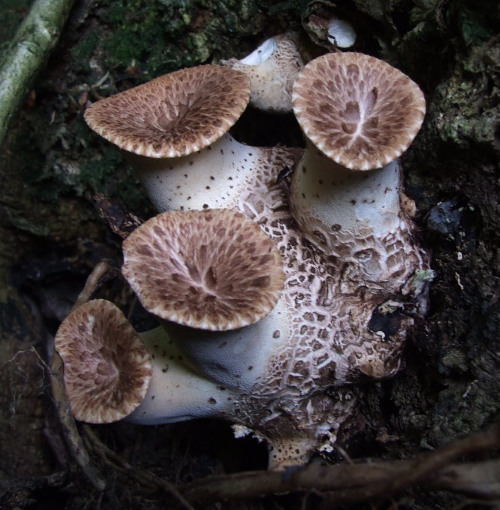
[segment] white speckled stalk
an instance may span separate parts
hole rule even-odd
[[[227,416],[232,413],[233,401],[238,397],[238,392],[233,389],[226,388],[220,384],[199,375],[187,365],[182,355],[169,338],[164,330],[160,327],[140,334],[151,357],[153,373],[149,387],[144,399],[137,409],[128,416],[126,420],[138,424],[153,425],[167,423],[173,423],[203,417],[218,417]]]
[[[174,340],[179,350],[193,365],[198,372],[229,388],[236,388],[242,391],[248,391],[268,377],[268,361],[277,355],[289,341],[288,311],[281,301],[267,316],[255,323],[245,327],[229,331],[215,332],[185,327],[170,323],[164,325]]]
[[[400,210],[401,177],[398,162],[394,161],[379,169],[368,171],[353,171],[342,167],[320,152],[309,140],[307,149],[296,167],[292,177],[290,192],[291,210],[303,233],[323,250],[335,254],[339,245],[371,234],[378,238],[383,238],[392,232],[396,232],[402,225]]]
[[[269,153],[270,149],[264,149],[248,146],[238,142],[230,135],[226,134],[213,144],[191,155],[174,158],[150,158],[129,154],[130,160],[154,206],[160,211],[173,210],[201,210],[211,208],[234,208],[237,203],[237,198],[248,185],[256,168]]]

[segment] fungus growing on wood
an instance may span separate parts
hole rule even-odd
[[[186,209],[167,213],[151,220],[124,242],[125,260],[123,272],[146,307],[161,318],[182,360],[172,373],[183,373],[182,365],[197,374],[188,395],[196,404],[196,415],[187,410],[177,414],[145,412],[156,423],[212,414],[222,416],[237,424],[238,435],[250,431],[269,443],[271,469],[307,462],[313,451],[330,451],[340,425],[352,415],[354,396],[336,399],[330,396],[346,384],[394,376],[404,364],[402,354],[408,330],[427,304],[428,256],[415,242],[410,221],[399,207],[400,169],[396,162],[386,163],[412,141],[403,135],[404,125],[386,110],[395,112],[397,104],[385,95],[391,83],[407,84],[411,80],[369,56],[324,56],[305,67],[294,86],[294,107],[309,143],[305,155],[294,170],[290,187],[287,179],[279,179],[286,165],[290,165],[298,151],[282,150],[243,148],[244,169],[234,141],[226,137],[193,155],[163,158],[140,157],[148,163],[158,161],[149,186],[159,209]],[[228,298],[242,304],[259,286],[247,282],[263,281],[252,265],[246,266],[241,251],[249,252],[243,232],[266,233],[283,261],[284,285],[258,313],[245,312],[243,322],[231,314],[237,307],[225,305]],[[420,92],[412,88],[400,98],[409,112],[410,130],[415,134],[426,110]],[[253,225],[222,229],[215,216],[214,205],[240,211],[225,211],[232,222],[245,215]],[[203,397],[215,390],[213,385],[230,389],[230,400],[220,400],[220,393],[213,397],[218,406],[192,396],[199,389]],[[379,121],[395,118],[390,137],[383,134]],[[208,174],[214,182],[222,174],[223,185],[215,190],[204,181]],[[233,270],[241,265],[246,267],[243,281]],[[262,265],[267,278],[271,273],[267,255]],[[380,69],[381,81],[372,81],[371,71]],[[334,88],[354,87],[347,97]],[[388,150],[387,139],[398,139],[398,145]],[[161,302],[164,294],[170,311],[165,315]],[[154,188],[159,179],[170,183],[162,189]],[[223,317],[214,319],[207,303]],[[208,245],[215,247],[216,256],[209,255]],[[148,281],[146,294],[138,284]],[[192,224],[204,224],[201,230],[192,229]],[[382,169],[362,170],[373,166],[385,165]],[[230,158],[220,160],[229,147]],[[327,135],[313,132],[317,128],[326,130]],[[174,251],[165,256],[165,244]],[[184,112],[173,125],[181,125]],[[131,418],[146,410],[139,407]],[[215,149],[214,160],[205,159]],[[352,151],[350,163],[343,159]],[[194,99],[189,107],[199,107]],[[376,141],[366,143],[368,135]]]
[[[231,412],[233,403],[239,393],[199,375],[183,362],[183,356],[168,337],[163,328],[157,328],[138,334],[119,309],[108,300],[96,299],[83,304],[68,315],[57,330],[55,346],[64,363],[64,379],[68,401],[76,419],[90,423],[109,423],[123,419],[140,424],[172,423],[195,418],[221,416]]]

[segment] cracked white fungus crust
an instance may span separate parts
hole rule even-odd
[[[163,319],[196,328],[211,330],[225,330],[239,328],[258,321],[271,311],[279,299],[284,283],[281,256],[271,240],[256,223],[249,220],[242,214],[231,210],[215,209],[203,211],[173,211],[157,215],[135,230],[123,243],[124,261],[122,272],[147,310]]]
[[[122,419],[134,411],[142,401],[148,388],[152,372],[151,359],[142,341],[132,326],[119,309],[111,302],[99,298],[83,304],[69,314],[59,327],[55,339],[55,346],[64,363],[64,381],[71,408],[76,419],[91,423],[109,423]]]

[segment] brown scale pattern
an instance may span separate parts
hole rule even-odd
[[[86,110],[84,116],[88,125],[106,139],[123,149],[140,155],[158,158],[183,156],[203,148],[216,140],[228,130],[240,116],[248,103],[250,91],[249,80],[243,73],[221,66],[206,65],[180,70],[163,76],[90,105]]]
[[[354,240],[350,243],[340,242],[332,248],[338,256],[327,255],[306,239],[291,215],[285,186],[276,185],[276,175],[272,172],[273,164],[263,164],[256,170],[254,182],[249,183],[248,190],[239,197],[239,209],[263,228],[276,244],[283,258],[286,281],[282,297],[292,319],[288,331],[280,331],[280,349],[269,362],[268,376],[245,398],[245,404],[240,406],[242,419],[259,430],[272,435],[269,428],[279,416],[289,415],[288,425],[281,424],[282,432],[279,437],[287,436],[286,426],[291,427],[290,435],[296,435],[298,430],[315,429],[325,421],[329,423],[348,414],[351,403],[346,406],[334,403],[330,399],[322,400],[322,408],[330,401],[331,411],[315,410],[310,397],[332,386],[339,386],[361,380],[367,376],[377,379],[393,376],[402,366],[401,352],[405,341],[405,331],[414,321],[409,317],[402,319],[396,332],[387,339],[369,329],[368,324],[376,306],[397,294],[400,288],[417,268],[427,266],[427,256],[414,245],[410,232],[410,224],[402,217],[400,230],[380,240],[367,231],[364,238]],[[365,273],[367,258],[371,263],[386,267],[387,281],[370,282]],[[288,157],[283,150],[283,161]]]
[[[123,248],[125,260],[122,271],[143,304],[151,312],[162,318],[193,327],[211,330],[224,330],[238,328],[255,322],[268,313],[278,301],[284,282],[281,257],[273,243],[257,225],[236,211],[211,209],[207,211],[171,211],[154,217],[133,232],[123,243]]]
[[[92,423],[106,423],[122,419],[133,411],[142,401],[146,393],[152,373],[150,357],[142,341],[120,310],[109,301],[97,299],[87,302],[73,311],[61,325],[56,335],[55,344],[57,350],[64,362],[64,381],[74,415],[76,419]]]
[[[346,52],[328,54],[313,61],[302,71],[294,85],[293,97],[294,109],[305,133],[321,151],[338,163],[348,168],[363,170],[380,167],[397,158],[409,145],[421,126],[425,113],[425,99],[418,86],[403,73],[384,62],[373,57],[357,53]]]

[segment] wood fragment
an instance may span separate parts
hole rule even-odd
[[[0,147],[4,140],[10,123],[17,114],[36,79],[58,41],[61,32],[75,0],[35,0],[28,14],[19,27],[12,41],[4,53],[0,66]]]
[[[409,488],[431,485],[433,489],[456,490],[452,482],[455,475],[464,481],[464,469],[454,462],[464,456],[485,452],[500,447],[500,424],[487,431],[474,434],[439,448],[433,452],[419,455],[412,460],[381,461],[329,466],[314,464],[300,468],[291,468],[282,472],[268,472],[258,471],[211,477],[179,487],[179,492],[190,501],[205,504],[227,500],[252,498],[297,491],[316,491],[324,493],[329,503],[345,504],[389,498],[400,492]],[[488,480],[494,475],[497,465],[486,465],[486,477],[480,496],[487,498],[499,498],[498,483]],[[476,463],[473,468],[476,478],[482,475],[481,463]],[[461,489],[472,489],[469,484],[464,484]]]

